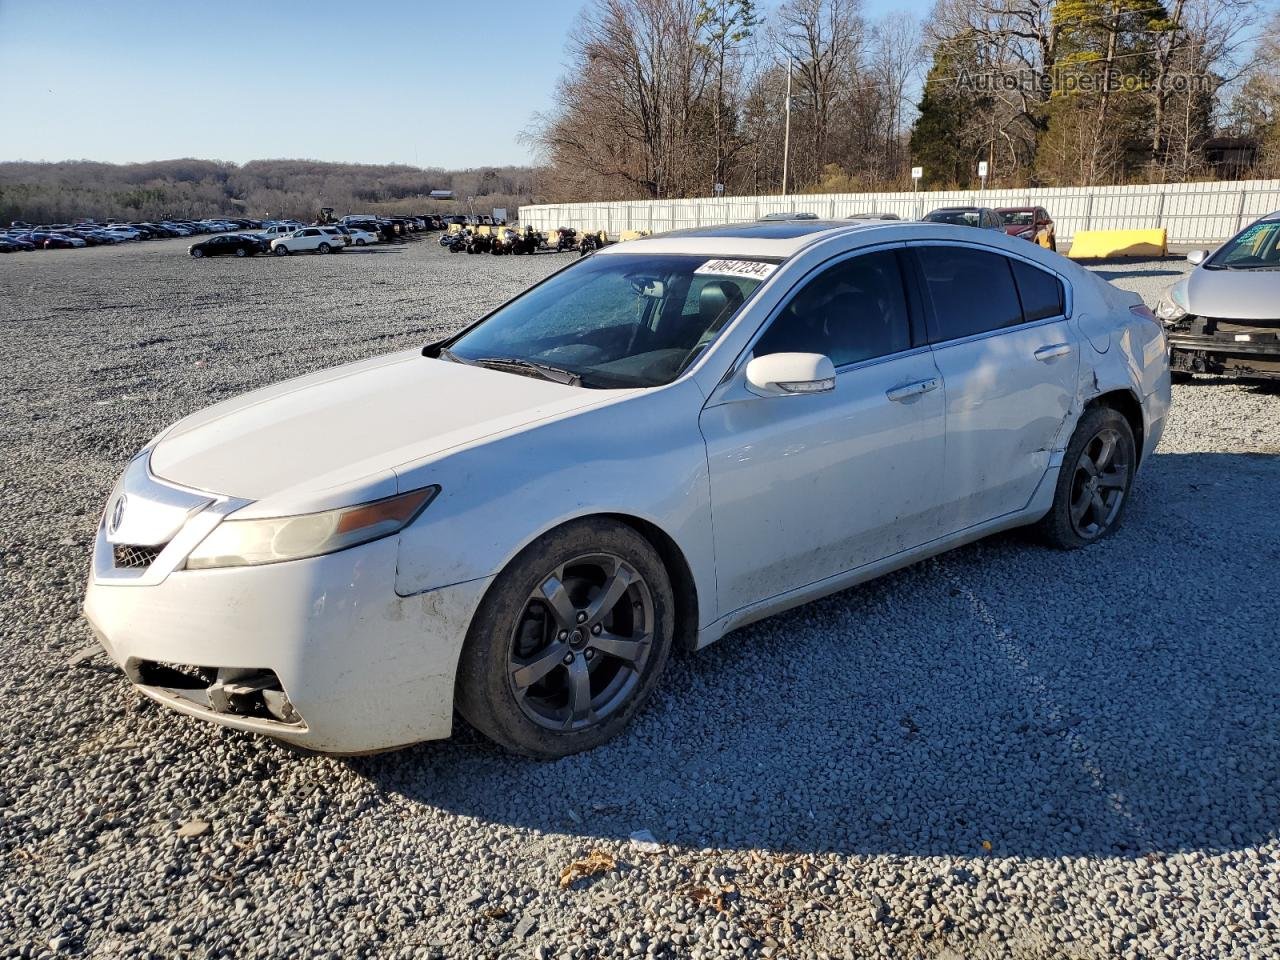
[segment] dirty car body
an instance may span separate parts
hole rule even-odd
[[[1167,325],[1171,349],[1171,367],[1180,374],[1218,374],[1260,379],[1280,379],[1280,210],[1252,223],[1211,255],[1199,250],[1188,256],[1196,265],[1190,274],[1168,289],[1157,306],[1157,313]]]
[[[326,752],[364,752],[449,736],[463,646],[480,642],[476,618],[529,548],[573,524],[596,519],[637,532],[660,557],[675,600],[674,646],[700,648],[742,625],[964,543],[1047,516],[1076,424],[1101,405],[1124,412],[1141,461],[1159,441],[1170,399],[1164,333],[1136,299],[1057,255],[997,232],[935,224],[798,221],[681,231],[610,246],[568,266],[444,343],[318,372],[214,405],[167,428],[131,461],[110,497],[98,531],[84,610],[104,648],[146,695],[182,712]],[[548,321],[567,331],[521,356],[490,364],[481,355],[544,321],[509,322],[540,297],[560,305]],[[601,319],[596,290],[614,291],[636,309]],[[667,321],[693,331],[677,350],[658,334]]]

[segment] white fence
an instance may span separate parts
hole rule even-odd
[[[662,231],[723,223],[753,221],[768,213],[792,211],[811,212],[825,218],[842,218],[871,213],[893,213],[904,219],[918,219],[933,208],[949,205],[1044,206],[1055,220],[1058,238],[1068,240],[1079,230],[1166,227],[1170,244],[1218,244],[1261,215],[1280,209],[1280,179],[1230,182],[1028,189],[736,197],[537,205],[520,207],[519,221],[543,231],[563,226],[592,231],[603,229],[614,237],[626,230]]]

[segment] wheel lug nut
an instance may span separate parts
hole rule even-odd
[[[577,614],[577,623],[584,623],[587,619],[587,615],[585,611],[579,611]]]
[[[602,631],[602,626],[599,624],[597,624],[592,627],[591,633],[595,635],[599,635]]]
[[[595,651],[592,649],[587,649],[584,653],[585,658],[588,660],[592,660],[595,655]]]
[[[570,665],[574,660],[574,654],[571,652],[565,654],[562,662],[566,665]]]
[[[562,641],[567,640],[568,636],[568,631],[565,630],[561,630],[558,635],[558,639]]]

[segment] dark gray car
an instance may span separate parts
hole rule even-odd
[[[1212,253],[1199,249],[1187,255],[1195,267],[1190,274],[1166,290],[1155,310],[1168,329],[1171,371],[1185,379],[1196,373],[1217,374],[1280,380],[1280,210],[1257,220]]]

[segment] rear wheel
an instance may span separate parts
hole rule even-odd
[[[235,256],[240,257],[244,257],[248,255],[248,251],[243,247],[238,247],[235,252]]]
[[[1110,408],[1096,407],[1085,411],[1068,446],[1058,478],[1053,505],[1050,511],[1038,524],[1038,531],[1048,543],[1061,549],[1077,549],[1101,539],[1118,527],[1127,501],[1137,462],[1137,452],[1132,429],[1124,416]]]
[[[616,735],[647,699],[668,658],[674,626],[674,602],[669,579],[656,550],[632,528],[606,519],[573,522],[542,537],[521,552],[494,582],[475,617],[461,655],[457,683],[457,707],[464,717],[485,735],[511,751],[544,758],[557,758],[595,747]]]
[[[1051,235],[1049,242],[1049,247],[1053,252],[1057,252],[1056,235]]]
[[[332,249],[328,243],[321,242],[316,249],[318,253],[322,254],[326,254],[330,253]]]
[[[360,246],[362,247],[366,245],[366,241],[363,239],[357,239],[355,242],[356,246]]]

